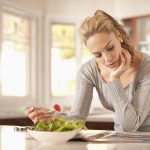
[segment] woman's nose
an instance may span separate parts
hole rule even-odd
[[[112,62],[113,60],[113,56],[109,54],[104,54],[104,57],[103,55],[105,62]]]

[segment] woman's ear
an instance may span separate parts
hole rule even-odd
[[[123,43],[123,39],[121,34],[117,29],[117,36],[121,43]]]

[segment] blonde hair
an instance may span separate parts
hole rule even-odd
[[[94,14],[93,16],[85,18],[85,19],[82,23],[79,30],[82,42],[86,45],[87,40],[93,35],[96,33],[105,32],[105,33],[109,33],[114,32],[117,36],[117,32],[118,30],[121,35],[123,42],[121,42],[121,46],[126,49],[128,50],[132,57],[134,54],[134,49],[131,43],[131,38],[127,32],[125,30],[122,25],[117,22],[114,18],[105,12],[101,10],[97,10]]]

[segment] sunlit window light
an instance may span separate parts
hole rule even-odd
[[[25,75],[25,56],[24,52],[20,51],[19,52],[15,51],[11,45],[11,42],[3,42],[3,50],[1,54],[1,82],[2,90],[1,88],[2,95],[6,95],[21,96],[25,96],[26,93],[24,92],[26,91],[25,88],[26,84]]]
[[[0,95],[3,96],[24,96],[28,95],[28,91],[29,87],[28,88],[29,83],[27,82],[29,82],[28,77],[29,79],[29,53],[30,45],[29,38],[30,40],[29,24],[30,20],[24,17],[15,15],[8,12],[4,12],[2,15],[2,48],[0,56],[0,84]]]

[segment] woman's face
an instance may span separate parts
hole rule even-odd
[[[112,70],[117,69],[120,64],[120,53],[122,52],[121,41],[120,35],[116,36],[113,32],[111,33],[97,33],[90,37],[87,41],[87,46],[91,51],[94,56],[95,56],[97,64],[102,64],[109,68],[110,69],[114,69]]]

